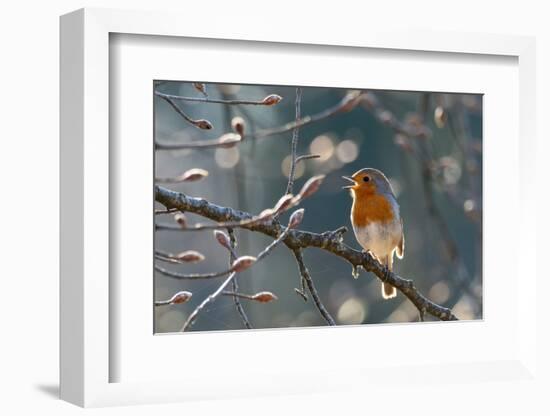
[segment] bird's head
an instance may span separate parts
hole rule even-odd
[[[389,181],[381,171],[373,168],[365,168],[354,173],[351,177],[343,176],[344,179],[348,180],[351,184],[343,187],[343,189],[349,189],[353,197],[360,195],[368,195],[377,193],[394,194]]]

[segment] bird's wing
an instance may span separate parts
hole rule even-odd
[[[404,236],[403,224],[403,220],[401,218],[401,237],[396,249],[396,254],[399,259],[403,258],[404,254],[405,241]]]

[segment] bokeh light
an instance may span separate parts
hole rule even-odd
[[[228,169],[232,168],[238,164],[240,157],[240,152],[237,146],[230,148],[220,148],[216,149],[215,154],[215,160],[218,166],[222,168]]]
[[[335,149],[332,139],[328,135],[324,134],[316,137],[310,144],[310,151],[312,154],[316,154],[320,155],[320,159],[315,159],[320,162],[324,162],[331,158],[334,153]]]
[[[453,313],[461,320],[470,320],[475,318],[474,310],[474,305],[472,304],[472,300],[468,295],[464,295],[453,307]]]
[[[447,283],[443,281],[439,281],[434,284],[430,289],[429,294],[430,298],[435,302],[440,304],[444,303],[448,300],[450,295],[450,291],[449,287]]]
[[[218,84],[217,86],[220,92],[224,94],[231,95],[237,94],[240,90],[241,89],[241,85],[229,84]]]
[[[339,308],[337,314],[337,318],[340,323],[345,324],[359,324],[363,322],[367,315],[367,310],[366,306],[363,301],[355,297],[353,297],[346,300]]]
[[[359,155],[359,147],[354,141],[350,140],[344,140],[339,143],[336,149],[336,155],[341,162],[346,163],[350,163],[356,160]]]

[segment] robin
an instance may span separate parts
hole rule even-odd
[[[356,238],[365,251],[369,251],[374,256],[391,271],[393,267],[393,256],[395,252],[398,258],[402,258],[404,254],[404,237],[402,220],[399,211],[399,207],[389,181],[381,171],[371,168],[363,168],[350,177],[342,177],[353,183],[343,189],[349,189],[353,200],[350,218]],[[382,282],[382,295],[385,300],[395,297],[397,293],[396,288],[389,284]]]

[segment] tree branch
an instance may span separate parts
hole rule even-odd
[[[181,329],[181,332],[186,331],[193,323],[202,309],[209,303],[214,301],[224,291],[228,284],[233,281],[239,269],[233,265],[230,270],[230,274],[217,289],[206,298],[191,314],[185,322]],[[277,245],[284,241],[291,229],[291,221],[289,225],[281,232],[279,236],[259,253],[250,267],[269,255]]]
[[[297,163],[297,151],[299,135],[299,127],[300,126],[296,125],[293,130],[292,136],[291,149],[291,163],[290,165],[288,181],[285,193],[288,194],[292,193],[294,182],[296,165]],[[296,87],[295,110],[295,120],[298,121],[301,116],[301,101],[302,91],[300,87]]]
[[[217,139],[201,141],[190,143],[165,143],[156,141],[156,150],[163,150],[191,149],[204,148],[212,148],[225,147],[236,144],[242,140],[249,139],[262,139],[271,136],[288,132],[293,130],[331,117],[340,113],[349,112],[361,102],[362,93],[358,92],[350,92],[339,103],[327,109],[315,114],[296,119],[281,126],[257,130],[249,134],[241,136],[235,134],[232,136],[239,136],[240,140],[236,138],[224,141],[223,139],[230,137],[231,133],[227,133]],[[170,104],[176,109],[181,110],[172,100],[168,98]],[[203,120],[191,120],[195,123]]]
[[[399,276],[382,265],[369,253],[360,252],[345,245],[342,241],[342,228],[335,231],[328,231],[321,234],[298,230],[288,230],[282,242],[292,250],[304,249],[310,247],[319,248],[338,256],[350,263],[354,268],[361,267],[374,274],[382,281],[393,285],[411,301],[419,311],[428,313],[442,320],[457,320],[456,316],[450,310],[431,301],[419,292],[412,281]],[[252,214],[213,204],[201,198],[190,197],[182,193],[175,192],[156,185],[155,190],[155,200],[169,209],[173,208],[197,214],[218,222],[235,221],[242,221],[252,218]],[[265,222],[254,223],[242,227],[249,230],[262,233],[276,239],[280,238],[285,229],[277,221],[269,220]]]
[[[232,265],[237,258],[238,257],[236,251],[235,251],[237,243],[234,230],[231,228],[227,229],[230,240],[229,253],[229,265]],[[247,329],[252,329],[252,326],[248,317],[239,299],[239,296],[233,295],[233,300],[238,313],[243,323]],[[232,288],[233,292],[238,292],[239,287],[238,282],[237,275],[232,281]]]
[[[209,303],[215,300],[223,291],[228,284],[232,281],[236,274],[236,272],[232,272],[223,283],[219,286],[217,290],[204,299],[201,303],[189,316],[182,327],[180,331],[183,332],[187,330],[191,326],[198,316],[201,310]]]
[[[194,126],[200,129],[205,130],[209,130],[213,128],[212,124],[207,120],[203,119],[199,119],[195,120],[188,115],[169,97],[165,95],[159,95],[159,97],[166,101],[185,121]]]
[[[305,265],[302,253],[302,249],[295,249],[292,250],[298,264],[299,268],[303,281],[305,281],[314,301],[317,308],[322,316],[329,325],[334,326],[335,322],[330,313],[326,309],[323,304],[318,294],[308,270]]]
[[[213,103],[229,105],[247,105],[270,106],[276,104],[281,101],[281,97],[274,94],[270,95],[266,97],[261,100],[238,100],[216,99],[205,97],[191,97],[167,94],[158,92],[156,91],[154,94],[159,97],[166,100],[173,100],[193,102],[208,103]]]

